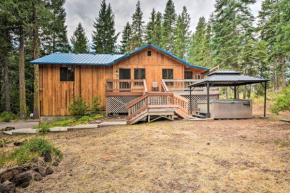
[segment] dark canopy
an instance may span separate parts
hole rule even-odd
[[[236,100],[237,92],[237,87],[243,85],[261,83],[265,89],[264,94],[264,117],[266,117],[266,97],[267,81],[270,81],[268,80],[263,78],[244,75],[239,72],[235,71],[227,70],[220,70],[211,73],[205,78],[201,80],[197,81],[187,87],[191,88],[190,89],[190,110],[192,113],[191,100],[191,92],[193,87],[202,87],[206,86],[207,88],[207,115],[208,119],[210,117],[209,100],[209,88],[212,87],[220,87],[233,86],[234,88],[234,97]]]
[[[209,83],[211,87],[233,86],[238,86],[250,84],[261,83],[266,82],[269,80],[262,78],[244,75],[239,72],[235,71],[223,70],[219,70],[221,71],[216,71],[209,74],[206,78],[199,81],[194,82],[193,84],[189,85],[189,87],[203,87],[208,83]]]

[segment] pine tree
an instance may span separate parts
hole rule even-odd
[[[136,8],[135,12],[132,16],[132,27],[131,25],[132,31],[131,46],[131,50],[137,49],[143,45],[143,28],[144,21],[142,20],[143,14],[141,10],[141,8],[140,1],[138,0],[137,5],[136,3]]]
[[[152,43],[152,38],[155,25],[156,19],[156,13],[154,7],[151,13],[151,16],[150,16],[148,24],[147,23],[145,38],[146,42],[151,43]]]
[[[220,64],[222,68],[238,69],[239,67],[238,55],[239,55],[241,48],[241,43],[252,33],[253,29],[253,22],[254,18],[250,10],[249,6],[255,2],[255,0],[234,0],[230,1],[226,0],[217,0],[215,7],[215,19],[213,25],[214,38],[213,39],[213,44],[215,51],[215,60],[216,64]]]
[[[128,53],[130,50],[131,34],[131,27],[129,22],[128,21],[124,27],[122,34],[121,47],[120,52],[123,53]]]
[[[116,42],[117,39],[119,34],[115,34],[115,28],[114,14],[112,11],[110,3],[107,7],[106,1],[104,0],[101,3],[101,8],[99,12],[99,16],[94,23],[95,32],[94,30],[93,33],[93,37],[92,35],[93,43],[93,48],[95,51],[95,53],[109,54],[115,52]]]
[[[87,53],[89,52],[88,41],[87,37],[86,37],[84,29],[81,24],[80,22],[78,25],[78,26],[74,32],[73,35],[70,40],[73,46],[72,51],[74,53]]]
[[[48,14],[46,16],[43,21],[44,21],[42,29],[43,30],[41,36],[41,43],[45,54],[48,54],[56,52],[69,52],[70,50],[70,46],[68,42],[67,33],[67,26],[65,25],[66,13],[64,7],[65,0],[50,0],[46,5],[48,10],[50,10]]]
[[[178,16],[177,22],[176,37],[175,43],[173,47],[173,54],[174,54],[178,57],[185,59],[185,55],[189,45],[190,36],[191,32],[189,31],[190,25],[190,16],[187,12],[187,10],[185,6],[184,5],[182,13]]]
[[[152,38],[151,42],[156,45],[160,47],[161,47],[162,33],[162,14],[159,12],[157,12],[156,17],[154,28],[152,34]]]
[[[260,38],[268,43],[268,50],[270,54],[270,58],[269,59],[272,63],[272,73],[274,90],[277,92],[281,81],[281,85],[283,89],[286,88],[286,72],[287,64],[286,62],[290,47],[288,42],[290,41],[289,32],[287,29],[289,28],[289,10],[290,4],[289,6],[289,1],[281,0],[277,1],[269,0],[265,0],[262,4],[262,9],[259,13],[259,26]]]
[[[202,18],[199,18],[199,21],[197,25],[195,33],[191,40],[191,45],[189,57],[189,62],[195,64],[203,66],[206,65],[203,63],[205,58],[204,59],[203,47],[203,43],[205,38],[206,30],[206,22],[204,17],[200,17]]]
[[[177,17],[174,4],[172,0],[168,0],[166,5],[165,12],[163,16],[162,35],[162,48],[169,51],[172,51],[173,46],[175,42],[175,38],[176,22]]]

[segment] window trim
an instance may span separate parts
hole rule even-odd
[[[197,81],[198,80],[202,79],[201,76],[201,74],[195,74],[194,77]],[[198,77],[198,78],[197,79],[197,77]]]
[[[60,66],[59,70],[60,69],[59,73],[60,77],[60,79],[59,77],[60,82],[74,82],[75,80],[75,67],[70,67]],[[66,69],[67,69],[67,71],[66,80],[61,80],[61,68]],[[69,78],[68,73],[68,68],[74,69],[73,70],[73,80],[68,80],[68,76]]]
[[[193,72],[191,71],[187,71],[189,70],[185,71],[184,72],[184,79],[193,79]],[[187,72],[190,72],[191,74],[191,78],[186,78],[185,75]]]

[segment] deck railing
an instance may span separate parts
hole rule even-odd
[[[188,114],[188,100],[183,97],[176,95],[172,93],[168,93],[164,92],[165,93],[148,93],[137,99],[133,101],[125,107],[128,109],[128,115],[127,120],[130,120],[131,118],[136,116],[147,109],[152,108],[177,108],[187,114]]]
[[[106,82],[106,95],[109,96],[129,96],[127,95],[134,96],[140,96],[146,93],[147,93],[147,87],[146,82],[144,79],[138,80],[126,80],[112,79],[108,79]]]
[[[189,89],[188,85],[189,85],[199,80],[200,79],[162,79],[161,82],[162,87],[164,92],[172,92],[182,94],[189,94],[190,89]],[[206,93],[206,87],[197,87],[192,89],[193,93],[194,94],[202,94]],[[213,87],[210,88],[210,93],[213,94],[218,94],[219,92],[219,88]]]

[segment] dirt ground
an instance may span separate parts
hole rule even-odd
[[[45,136],[64,153],[64,158],[53,174],[45,178],[40,182],[34,182],[23,192],[51,192],[55,193],[64,192],[175,192],[239,192],[243,193],[250,192],[290,192],[290,125],[279,121],[282,117],[290,119],[290,112],[278,116],[270,114],[268,119],[232,120],[194,122],[190,121],[158,122],[118,127],[109,127],[92,130],[74,131],[65,133],[49,134]],[[255,106],[256,117],[262,114],[262,106]],[[0,137],[17,140],[26,138],[22,136],[10,137],[1,135]]]

